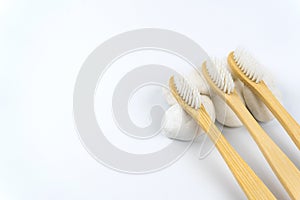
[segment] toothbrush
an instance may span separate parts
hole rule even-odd
[[[171,77],[169,83],[170,88],[173,95],[177,101],[186,112],[193,117],[193,118],[203,129],[209,136],[210,138],[215,144],[220,153],[239,184],[248,198],[249,199],[257,200],[262,199],[276,199],[273,195],[269,190],[254,172],[240,156],[228,142],[211,120],[209,115],[206,111],[204,107],[201,102],[201,96],[197,88],[193,87],[189,84],[187,80],[181,77],[177,78]]]
[[[228,56],[228,62],[230,67],[235,75],[257,95],[265,104],[282,125],[289,135],[299,150],[300,148],[300,126],[293,118],[285,109],[271,92],[262,79],[263,75],[261,68],[262,67],[255,59],[250,53],[241,48],[238,48]]]
[[[234,89],[234,85],[233,80],[230,73],[226,67],[226,62],[218,61],[218,60],[213,63],[209,63],[205,62],[202,69],[204,76],[208,83],[211,87],[214,92],[222,98],[228,104],[248,130],[258,146],[274,172],[292,199],[300,199],[300,173],[298,169],[272,140],[264,131],[261,127],[253,117],[244,105],[238,95]]]

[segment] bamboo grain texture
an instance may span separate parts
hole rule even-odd
[[[274,196],[266,186],[249,166],[234,149],[225,138],[211,120],[203,105],[201,106],[199,110],[196,110],[187,105],[178,95],[176,91],[172,77],[170,80],[170,88],[173,95],[177,101],[187,113],[193,117],[196,122],[200,125],[214,143],[224,160],[234,176],[240,186],[244,192],[248,199],[255,200],[267,200],[276,199]]]
[[[233,52],[229,54],[228,59],[228,63],[233,72],[253,93],[260,98],[273,114],[275,117],[280,123],[286,131],[297,147],[299,150],[300,148],[300,126],[295,120],[286,110],[273,94],[263,81],[256,83],[252,81],[246,76],[245,75],[236,64],[234,60],[233,53]]]
[[[220,96],[233,111],[245,126],[258,146],[261,151],[271,167],[273,171],[292,199],[300,199],[300,173],[297,167],[293,163],[265,132],[253,117],[242,102],[236,91],[230,94],[226,94],[222,91],[213,83],[208,74],[204,63],[203,69],[203,73],[208,83],[213,90],[215,94]]]

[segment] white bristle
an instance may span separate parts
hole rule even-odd
[[[245,75],[251,80],[257,83],[259,83],[263,78],[262,66],[248,51],[243,48],[239,47],[234,52],[234,59],[238,66]]]
[[[200,93],[197,88],[192,86],[192,84],[188,82],[185,78],[181,77],[174,77],[174,82],[178,95],[190,106],[195,109],[199,109],[201,105],[201,97]]]
[[[206,66],[206,68],[210,77],[217,87],[223,91],[224,92],[228,94],[232,93],[234,90],[235,85],[230,72],[228,71],[227,67],[227,63],[225,59],[222,60],[214,58],[211,64],[207,63]]]

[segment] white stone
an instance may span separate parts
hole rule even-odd
[[[242,122],[240,121],[236,115],[232,110],[218,95],[212,94],[212,101],[214,105],[216,114],[216,120],[220,123],[228,127],[239,127],[243,126]],[[236,80],[235,82],[234,80],[235,86],[235,88],[238,94],[241,98],[242,102],[245,104],[242,93],[243,89],[244,86],[242,82],[238,80]]]
[[[270,110],[267,107],[250,89],[246,86],[245,86],[243,90],[243,94],[248,110],[251,112],[255,119],[261,122],[268,122],[274,119],[274,117]],[[280,91],[276,88],[275,84],[271,76],[269,76],[264,78],[264,82],[268,85],[268,87],[272,92],[276,98],[280,101],[281,101],[281,95]]]
[[[189,141],[195,138],[197,133],[199,135],[203,133],[203,131],[193,119],[193,118],[184,111],[178,103],[177,103],[171,107],[166,111],[162,124],[164,132],[165,135],[170,138],[185,141]],[[213,121],[214,123],[215,119],[215,110],[212,102],[209,97],[205,96],[202,96],[202,103]]]
[[[209,86],[205,79],[201,71],[199,71],[194,70],[189,74],[188,78],[191,83],[196,86],[199,91],[202,95],[206,95],[209,96],[210,94],[209,90]]]

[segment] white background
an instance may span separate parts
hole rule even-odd
[[[72,110],[72,96],[74,84],[81,65],[89,54],[100,44],[114,35],[134,29],[149,27],[168,29],[184,34],[198,43],[211,55],[225,56],[239,44],[243,44],[253,51],[259,58],[273,73],[282,93],[284,106],[300,122],[299,66],[300,46],[300,4],[299,0],[277,1],[178,1],[141,1],[136,0],[124,1],[83,1],[78,0],[30,1],[0,0],[0,134],[0,198],[10,200],[28,199],[32,200],[45,199],[174,199],[246,199],[216,150],[203,160],[198,159],[198,148],[197,143],[175,164],[157,173],[142,175],[121,174],[105,167],[94,160],[83,147],[75,129]],[[231,143],[263,180],[278,199],[288,199],[287,195],[273,174],[248,133],[242,129],[227,129],[223,132]],[[275,121],[264,125],[264,128],[299,168],[300,164],[300,154],[280,125]],[[161,137],[162,145],[167,142],[167,138]],[[145,118],[138,123],[148,123]],[[176,62],[171,58],[170,64]],[[144,111],[138,115],[145,116]],[[135,104],[141,108],[143,104]]]

